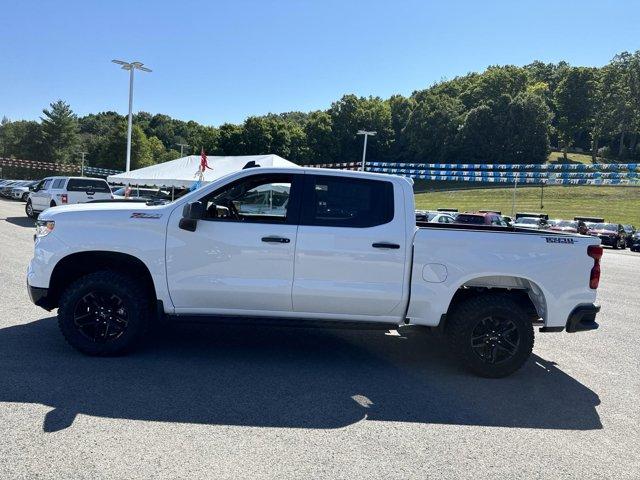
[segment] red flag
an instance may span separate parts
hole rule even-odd
[[[212,168],[208,166],[206,152],[205,154],[204,148],[202,148],[201,153],[201,157],[200,170],[204,172],[205,168],[207,168],[213,170]]]

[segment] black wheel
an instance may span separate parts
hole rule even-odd
[[[37,218],[38,214],[34,211],[31,200],[29,199],[26,204],[25,209],[25,213],[26,213],[28,217],[33,219]]]
[[[451,347],[464,366],[476,374],[485,377],[497,378],[506,376],[521,368],[532,352],[534,341],[534,334],[532,322],[521,306],[506,294],[484,294],[464,301],[454,308],[447,321],[447,333]]]
[[[108,271],[99,271],[82,277],[71,284],[63,293],[60,299],[58,313],[58,321],[59,327],[68,343],[81,352],[89,355],[100,356],[120,355],[132,350],[143,337],[147,329],[150,316],[150,304],[148,295],[144,288],[133,279],[118,272]]]
[[[22,201],[25,202],[28,200],[28,199],[29,194],[28,193],[24,193],[21,198]]]
[[[50,207],[55,207],[56,205],[57,204],[53,201],[52,202],[51,200]]]

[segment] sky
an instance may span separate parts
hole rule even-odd
[[[50,102],[63,98],[78,115],[111,110],[126,114],[128,103],[128,75],[110,60],[142,61],[153,73],[135,73],[134,110],[168,114],[175,118],[216,126],[226,122],[241,123],[248,115],[325,109],[346,93],[386,98],[396,93],[407,95],[441,80],[503,64],[525,65],[537,59],[546,62],[568,61],[572,65],[603,66],[618,52],[640,50],[640,1],[579,0],[441,1],[256,0],[210,1],[61,0],[57,1],[0,0],[0,115],[13,119],[36,119]]]

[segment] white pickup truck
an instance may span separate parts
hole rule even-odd
[[[55,207],[45,210],[37,221],[34,256],[28,268],[27,280],[31,301],[48,310],[58,308],[59,327],[69,344],[89,355],[115,355],[131,350],[156,320],[188,321],[196,317],[214,321],[312,324],[339,327],[397,329],[406,325],[436,327],[443,332],[464,365],[477,374],[492,377],[506,376],[522,366],[532,352],[535,325],[543,332],[594,330],[599,307],[595,304],[602,248],[595,237],[505,227],[424,223],[416,225],[412,184],[399,176],[305,168],[287,169],[258,167],[230,174],[171,203],[136,203],[115,201]]]

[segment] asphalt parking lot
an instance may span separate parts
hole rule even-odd
[[[138,352],[123,358],[88,358],[67,347],[58,331],[54,315],[30,304],[25,287],[25,269],[32,253],[32,222],[25,217],[22,203],[0,200],[0,478],[451,478],[640,478],[640,253],[605,251],[599,301],[602,306],[599,331],[574,334],[537,334],[533,359],[514,376],[498,380],[480,379],[460,370],[436,338],[423,334],[236,327],[175,326],[154,334]]]

